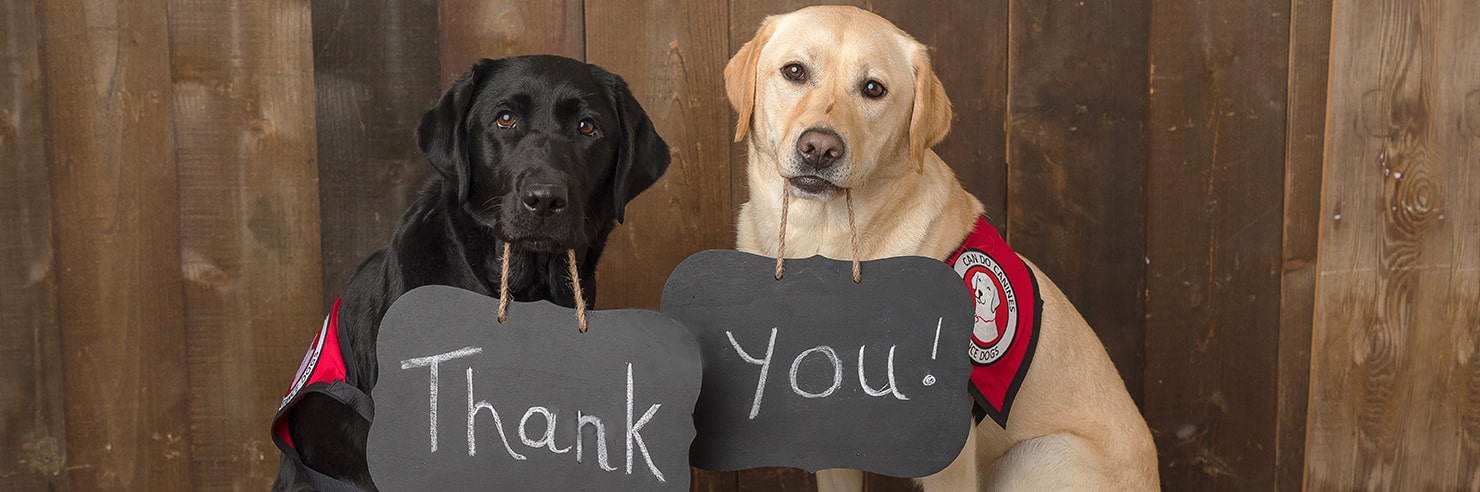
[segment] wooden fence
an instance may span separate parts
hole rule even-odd
[[[1480,490],[1480,34],[1480,2],[1469,0],[1152,0],[874,0],[861,2],[927,43],[958,114],[951,135],[938,148],[1014,246],[1051,275],[1098,331],[1154,431],[1167,490]],[[624,75],[675,152],[669,175],[631,206],[599,269],[600,307],[656,307],[667,272],[693,251],[732,246],[735,212],[746,197],[741,149],[730,141],[735,118],[723,94],[722,66],[765,16],[805,5],[797,1],[323,0],[0,0],[0,369],[0,481],[19,490],[262,490],[270,483],[278,460],[266,424],[322,314],[359,261],[383,242],[430,168],[412,144],[411,128],[450,80],[477,58],[548,52],[584,59]],[[695,490],[808,490],[806,473],[774,470],[696,474]],[[872,477],[869,491],[904,490],[901,481]]]

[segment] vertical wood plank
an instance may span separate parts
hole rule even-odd
[[[310,12],[308,2],[242,0],[211,3],[176,0],[170,4],[170,23],[177,153],[179,172],[181,240],[191,398],[189,421],[194,436],[192,478],[196,490],[266,489],[271,484],[279,458],[266,429],[312,331],[322,320],[318,192],[314,139],[314,96]]]
[[[1450,156],[1439,180],[1449,185],[1448,199],[1444,219],[1453,230],[1449,274],[1449,300],[1431,301],[1429,309],[1444,308],[1444,313],[1437,316],[1439,333],[1431,335],[1427,349],[1419,348],[1417,354],[1450,351],[1453,362],[1427,360],[1438,374],[1430,376],[1430,384],[1448,386],[1436,394],[1447,396],[1450,400],[1434,422],[1417,421],[1409,423],[1433,434],[1443,434],[1445,427],[1454,423],[1460,430],[1457,463],[1439,485],[1469,490],[1480,490],[1480,40],[1471,27],[1480,24],[1480,4],[1458,0],[1442,2],[1444,20],[1439,50],[1440,76],[1437,119],[1444,154]],[[1420,390],[1410,393],[1419,398],[1429,398],[1432,394]],[[1441,251],[1446,244],[1439,238],[1434,245]],[[1440,461],[1431,465],[1442,471],[1445,464]],[[1421,405],[1423,400],[1408,400],[1412,404]]]
[[[733,490],[741,492],[812,492],[818,490],[815,475],[796,468],[766,467],[724,474],[734,477],[734,486],[725,490]],[[870,492],[869,484],[865,482],[865,492]]]
[[[443,88],[439,78],[437,0],[377,1],[318,1],[312,3],[313,55],[314,73],[324,304],[326,311],[343,292],[350,275],[368,255],[386,246],[396,224],[428,178],[435,173],[415,144],[414,131],[423,113],[433,104]]]
[[[1428,416],[1416,411],[1404,425],[1424,431],[1412,447],[1421,450],[1429,438],[1440,444],[1445,439],[1458,439],[1455,463],[1451,468],[1442,457],[1431,461],[1421,456],[1405,484],[1427,484],[1422,480],[1429,469],[1437,470],[1438,488],[1449,487],[1466,490],[1480,490],[1480,38],[1474,34],[1473,26],[1480,25],[1480,3],[1461,0],[1447,0],[1441,3],[1437,61],[1440,65],[1435,117],[1443,169],[1435,175],[1447,186],[1442,220],[1451,230],[1448,245],[1442,236],[1435,239],[1428,250],[1442,252],[1449,246],[1448,300],[1433,299],[1419,309],[1421,323],[1436,323],[1435,329],[1415,352],[1430,373],[1417,384],[1430,386],[1410,389],[1407,404],[1421,406],[1425,399],[1437,396],[1447,399]],[[1426,354],[1447,352],[1449,360],[1424,358]],[[1419,205],[1416,194],[1410,194],[1407,203]],[[1445,430],[1451,426],[1461,429],[1457,434]],[[1443,447],[1435,448],[1440,453],[1450,452]]]
[[[89,0],[40,1],[41,63],[45,94],[47,138],[57,274],[57,323],[61,328],[66,403],[66,474],[77,489],[165,490],[191,487],[192,430],[189,425],[180,254],[180,231],[171,103],[166,1],[117,2]]]
[[[1144,127],[1147,110],[1147,0],[1113,1],[1010,2],[1008,125],[1007,238],[1015,250],[1034,261],[1060,287],[1100,337],[1134,400],[1142,401],[1144,302],[1147,134]]]
[[[440,52],[443,88],[479,59],[532,54],[554,54],[583,60],[585,56],[585,36],[582,0],[441,0],[439,11],[441,34]]]
[[[953,106],[954,117],[950,133],[934,150],[954,171],[964,187],[984,203],[990,222],[1001,231],[1006,231],[1008,214],[1006,129],[1009,10],[1007,0],[958,0],[936,1],[928,9],[911,0],[877,0],[870,2],[871,10],[888,19],[929,47],[934,67]]]
[[[56,319],[57,293],[52,226],[51,192],[48,181],[44,106],[38,50],[39,29],[36,3],[23,0],[0,0],[0,177],[0,224],[0,286],[0,475],[9,486],[22,490],[71,489],[63,472],[65,433],[60,336]]]
[[[1246,490],[1274,488],[1280,304],[1282,212],[1285,164],[1290,1],[1282,0],[1242,2],[1159,0],[1152,2],[1150,139],[1151,145],[1148,228],[1147,375],[1146,414],[1159,448],[1164,487],[1173,490]]]
[[[737,488],[737,472],[712,472],[690,467],[690,492],[735,492]]]
[[[622,76],[672,150],[672,162],[663,178],[627,206],[626,222],[612,233],[598,271],[599,308],[657,308],[668,273],[688,255],[705,249],[733,247],[733,215],[729,156],[733,121],[723,90],[722,72],[729,55],[729,2],[694,3],[663,0],[622,5],[612,2],[588,2],[585,6],[586,60]],[[695,490],[734,490],[734,475],[694,471]]]
[[[1307,398],[1309,387],[1311,330],[1314,314],[1317,252],[1329,65],[1332,2],[1319,0],[1291,0],[1288,93],[1286,117],[1284,191],[1279,343],[1277,369],[1277,403],[1275,445],[1275,490],[1302,491],[1305,463],[1305,446]]]
[[[730,54],[726,52],[728,6],[722,4],[699,6],[663,1],[634,6],[599,3],[587,4],[587,60],[622,76],[654,122],[659,133],[671,147],[673,161],[664,177],[627,207],[626,223],[618,227],[610,238],[598,276],[601,306],[657,309],[667,274],[688,255],[706,249],[733,246],[733,218],[727,168],[732,119],[723,92],[722,69]]]
[[[1331,84],[1316,313],[1312,344],[1306,478],[1312,490],[1446,490],[1480,488],[1480,474],[1476,470],[1480,415],[1480,281],[1480,110],[1480,45],[1472,31],[1480,18],[1480,6],[1466,0],[1370,1],[1341,2],[1334,11]]]

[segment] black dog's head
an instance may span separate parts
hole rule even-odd
[[[479,61],[466,71],[425,115],[417,131],[418,144],[442,177],[445,192],[455,197],[461,208],[480,225],[492,229],[500,238],[527,249],[550,252],[582,245],[622,220],[625,204],[660,178],[670,162],[669,149],[620,77],[593,65],[557,56],[525,56]]]

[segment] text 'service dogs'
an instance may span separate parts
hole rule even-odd
[[[972,302],[952,268],[936,260],[920,257],[900,257],[862,263],[861,282],[854,283],[850,263],[818,257],[786,260],[784,277],[778,281],[773,274],[774,259],[736,251],[712,250],[693,255],[676,268],[665,287],[661,311],[679,320],[698,337],[704,356],[704,387],[694,419],[698,430],[692,453],[693,465],[710,470],[731,470],[764,466],[790,466],[813,470],[848,467],[907,478],[937,473],[955,459],[970,430],[970,400],[966,390],[971,369],[965,350],[972,328]]]
[[[446,286],[428,286],[404,294],[384,317],[378,345],[380,380],[375,392],[376,415],[367,446],[371,472],[380,490],[689,490],[688,449],[694,435],[692,415],[700,384],[701,363],[697,343],[679,323],[661,314],[640,310],[590,311],[590,330],[583,334],[577,329],[575,311],[545,302],[513,304],[504,323],[497,322],[498,300]]]

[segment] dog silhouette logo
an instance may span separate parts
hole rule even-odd
[[[1018,308],[1013,287],[1006,273],[996,261],[983,252],[968,248],[956,260],[953,266],[972,293],[975,305],[975,313],[972,339],[969,352],[972,363],[979,365],[990,365],[1004,356],[1016,338]]]

